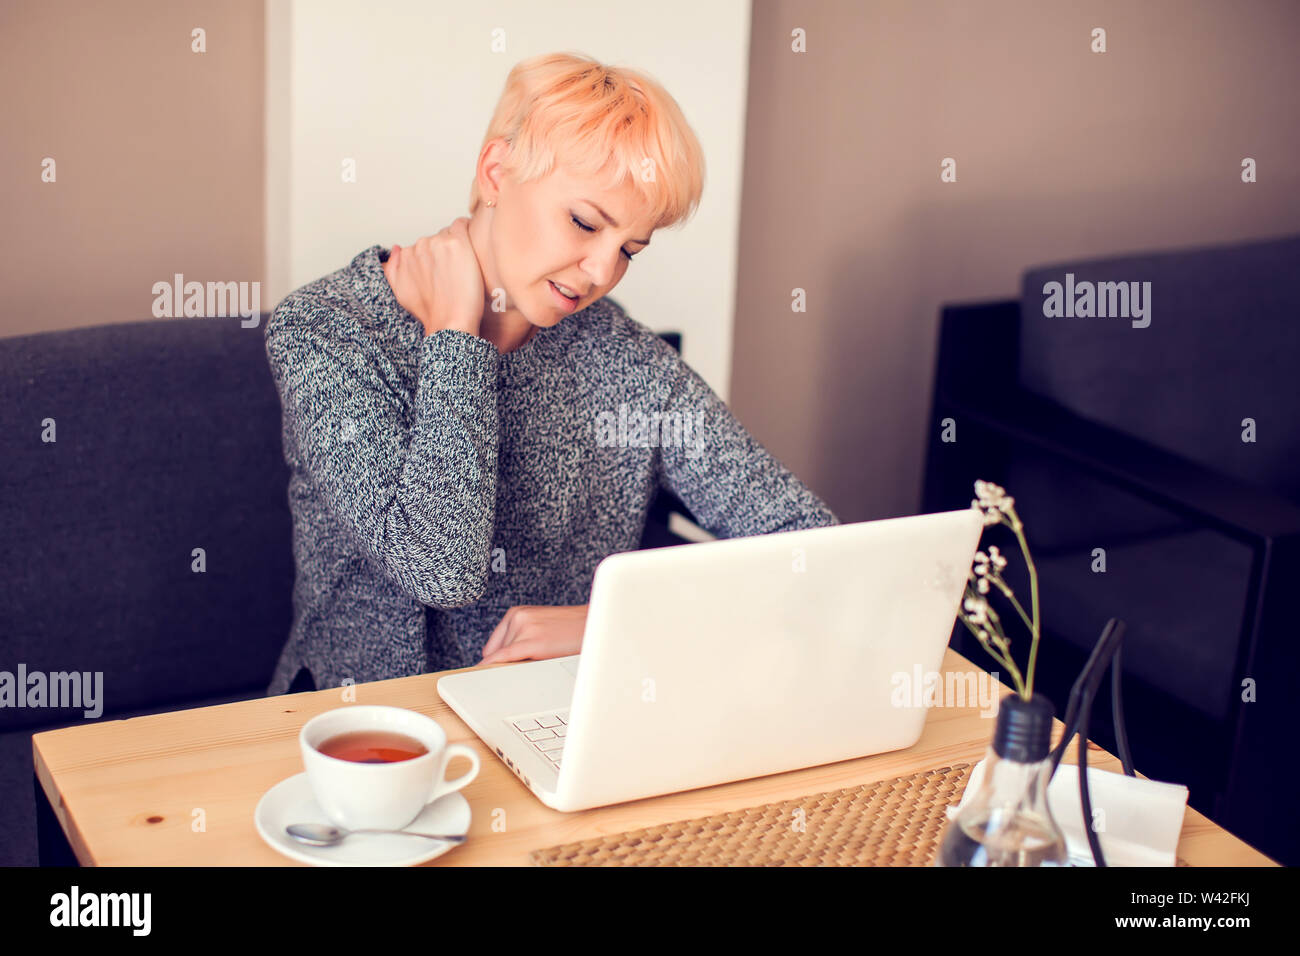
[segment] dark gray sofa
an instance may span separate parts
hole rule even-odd
[[[1050,264],[1025,271],[1020,299],[944,307],[941,322],[922,511],[967,506],[975,479],[994,480],[1014,496],[1039,573],[1043,627],[1036,685],[1063,712],[1071,685],[1110,616],[1126,620],[1123,660],[1125,721],[1137,771],[1190,786],[1189,804],[1288,866],[1300,864],[1300,825],[1292,808],[1300,774],[1294,761],[1292,687],[1300,672],[1294,605],[1300,579],[1300,235],[1277,239]],[[1070,282],[1150,281],[1151,320],[1044,316],[1044,286]],[[1092,710],[1092,739],[1115,752],[1108,680]],[[1008,533],[1000,542],[1017,595],[1029,593],[1017,542]],[[952,645],[982,667],[993,662],[959,624]],[[1028,642],[1017,619],[1007,629],[1022,653]],[[1246,418],[1255,421],[1255,442],[1242,441]],[[947,423],[955,429],[955,441],[942,440]]]
[[[239,318],[165,319],[0,339],[0,650],[0,671],[103,673],[100,721],[261,697],[290,628],[293,563],[280,407],[264,352],[265,313],[257,326],[244,329]],[[86,721],[83,707],[56,708],[0,707],[0,866],[37,864],[31,734]],[[642,548],[684,543],[666,529],[669,512],[690,513],[671,495],[662,495],[653,506]],[[680,349],[680,336],[665,332],[664,337]]]

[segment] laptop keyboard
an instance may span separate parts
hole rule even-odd
[[[510,722],[519,736],[530,745],[540,755],[548,759],[556,769],[560,767],[564,745],[568,730],[569,710],[546,712],[513,718]]]

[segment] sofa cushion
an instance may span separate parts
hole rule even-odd
[[[1300,501],[1300,404],[1297,400],[1296,370],[1300,365],[1300,283],[1300,235],[1280,239],[1184,251],[1110,257],[1034,268],[1024,275],[1021,303],[1020,380],[1025,388],[1054,401],[1081,416],[1116,429],[1204,465]],[[1075,288],[1103,282],[1150,283],[1150,324],[1135,328],[1131,317],[1050,317],[1043,315],[1046,282],[1066,283],[1068,273]],[[1256,421],[1256,442],[1242,442],[1243,418]]]

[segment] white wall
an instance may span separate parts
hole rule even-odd
[[[750,19],[749,0],[658,0],[650,5],[591,0],[492,0],[471,5],[447,0],[267,0],[267,287],[262,298],[268,310],[294,288],[345,265],[369,244],[409,243],[468,213],[468,195],[482,138],[509,70],[518,61],[543,52],[580,52],[611,65],[626,65],[652,75],[675,97],[700,140],[707,160],[705,188],[698,212],[685,226],[659,231],[612,293],[633,317],[657,331],[682,330],[685,358],[725,400],[728,393],[735,292]],[[355,159],[357,182],[342,183],[343,158]],[[494,30],[504,31],[504,52],[493,52]]]

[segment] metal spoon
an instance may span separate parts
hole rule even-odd
[[[440,835],[401,830],[375,829],[364,829],[350,830],[326,824],[294,824],[286,827],[286,832],[295,839],[306,844],[317,846],[328,846],[336,844],[354,833],[388,833],[417,836],[453,843],[463,843],[467,839],[466,835]]]

